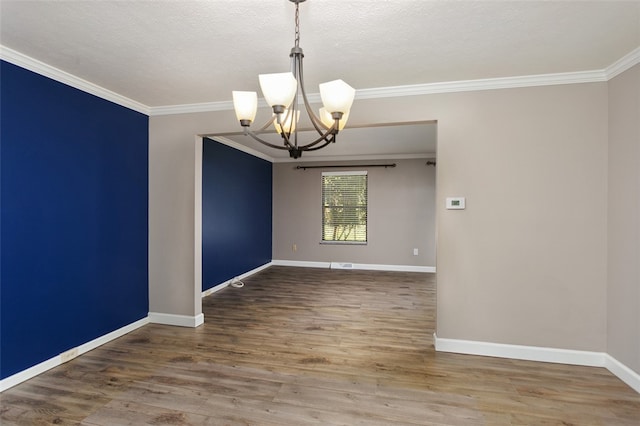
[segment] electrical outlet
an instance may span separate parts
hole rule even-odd
[[[78,356],[78,348],[74,348],[72,349],[60,354],[61,362],[64,363],[69,361],[73,359]]]
[[[418,248],[414,248],[413,250],[413,254],[414,256],[418,256],[419,254],[419,250]]]
[[[295,252],[297,251],[297,244],[294,243],[292,246],[292,251]]]

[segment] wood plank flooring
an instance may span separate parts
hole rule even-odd
[[[433,344],[435,321],[435,276],[431,274],[353,271],[282,267],[271,267],[245,280],[245,288],[229,288],[203,299],[205,325],[195,329],[150,324],[2,393],[0,415],[2,425],[80,424],[89,425],[554,425],[640,425],[640,396],[604,368],[569,366],[434,352]]]

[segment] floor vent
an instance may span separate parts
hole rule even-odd
[[[353,263],[345,263],[331,262],[330,267],[332,269],[353,269],[354,267]]]

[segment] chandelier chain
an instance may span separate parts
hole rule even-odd
[[[299,47],[300,36],[299,25],[299,3],[296,3],[295,8],[295,47]]]

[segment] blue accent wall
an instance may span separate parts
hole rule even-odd
[[[272,261],[272,163],[209,139],[204,139],[203,144],[202,197],[202,258],[203,272],[202,285],[205,290]]]
[[[0,72],[0,144],[1,212],[0,221],[0,374],[5,378],[66,351],[145,317],[148,313],[148,122],[147,116],[2,61]]]

